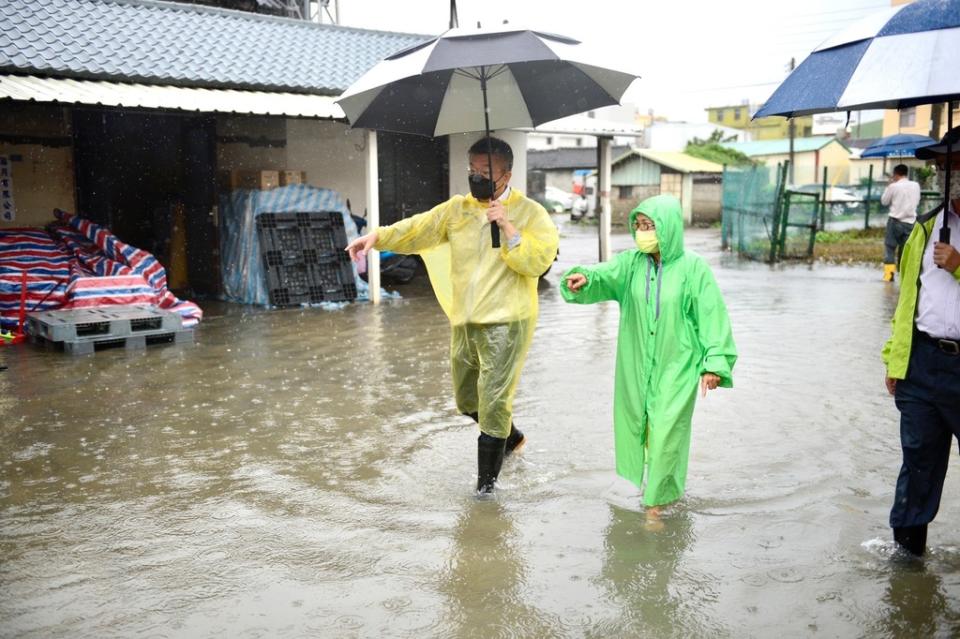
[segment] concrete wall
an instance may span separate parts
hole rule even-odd
[[[352,211],[361,216],[367,207],[366,186],[366,131],[351,129],[346,125],[339,122],[298,119],[287,120],[287,142],[286,165],[289,170],[305,170],[309,185],[335,190],[351,202]]]
[[[0,228],[27,226],[41,226],[53,220],[52,210],[56,208],[72,211],[76,210],[74,169],[69,110],[62,107],[29,103],[3,102],[0,106],[0,154],[11,157],[13,193],[16,218],[11,222],[0,221]]]
[[[365,186],[366,140],[364,130],[353,130],[343,123],[321,120],[254,117],[220,116],[217,122],[218,150],[218,170],[305,170],[308,184],[334,190],[350,201],[353,211],[361,215],[367,206]]]
[[[708,224],[720,220],[722,211],[722,182],[702,178],[695,175],[693,180],[692,193],[692,224]]]
[[[555,187],[567,192],[572,192],[573,188],[573,171],[569,169],[546,170],[544,172],[546,179],[546,186],[550,186]]]

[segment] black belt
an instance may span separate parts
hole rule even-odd
[[[941,351],[950,355],[960,355],[960,341],[948,339],[937,338],[918,330],[914,332],[918,338],[931,344],[938,347]]]

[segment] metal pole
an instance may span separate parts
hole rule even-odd
[[[944,221],[939,234],[939,241],[942,243],[950,243],[950,229],[948,225],[950,206],[950,201],[949,196],[951,187],[950,180],[952,168],[952,143],[948,142],[946,153],[943,202]],[[953,126],[952,110],[950,102],[947,103],[947,135],[952,130]]]
[[[794,153],[795,121],[793,117],[790,117],[788,122],[789,134],[789,181],[792,186],[795,182],[795,177],[794,166],[795,160]],[[790,71],[792,72],[795,68],[795,58],[791,57],[790,64]]]
[[[490,175],[491,183],[493,180],[494,168],[493,164],[492,145],[490,138],[489,111],[487,94],[486,73],[486,66],[480,66],[480,80],[483,99],[485,129],[485,133],[487,142],[488,162],[488,168]],[[490,224],[492,248],[499,248],[501,244],[499,229],[498,224],[492,223]],[[492,184],[490,197],[492,202],[496,189],[494,184]]]
[[[458,16],[456,4],[456,0],[450,0],[450,11],[449,28],[452,29],[458,27]]]
[[[821,192],[821,228],[825,230],[826,224],[826,205],[828,177],[828,166],[823,166],[823,174]]]
[[[377,132],[369,129],[366,133],[366,145],[367,149],[366,164],[366,189],[368,230],[373,231],[379,226],[379,185],[377,139]],[[380,258],[378,250],[370,250],[367,255],[367,269],[370,301],[376,306],[380,303]]]
[[[599,156],[598,173],[598,188],[600,195],[600,222],[599,226],[600,238],[600,244],[599,257],[600,261],[608,261],[611,256],[611,217],[612,211],[610,197],[612,174],[612,166],[611,149],[612,137],[598,137]]]
[[[873,169],[874,167],[871,161],[868,173],[868,182],[866,200],[864,204],[865,208],[865,224],[864,228],[865,230],[869,228],[870,209],[870,200],[872,192],[873,180]]]

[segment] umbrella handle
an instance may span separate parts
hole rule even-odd
[[[494,166],[493,166],[492,143],[490,139],[489,108],[488,104],[486,66],[480,66],[480,79],[481,91],[483,98],[483,102],[485,126],[485,135],[487,142],[488,168],[491,182],[492,182]],[[491,239],[493,248],[500,248],[501,244],[500,237],[499,228],[496,223],[491,223]],[[490,198],[493,199],[495,189],[495,185],[491,184]]]

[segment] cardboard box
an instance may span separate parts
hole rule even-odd
[[[253,170],[234,170],[229,173],[229,177],[227,184],[229,190],[245,189],[252,190],[269,190],[280,186],[280,171],[263,170],[259,171]]]
[[[305,171],[298,171],[286,170],[284,171],[280,171],[279,180],[280,187],[281,186],[300,184],[306,184],[307,182]]]

